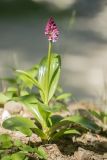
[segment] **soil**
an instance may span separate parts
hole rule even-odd
[[[61,140],[57,143],[56,144],[52,144],[46,147],[46,151],[47,151],[50,157],[49,156],[49,160],[55,160],[53,159],[64,160],[107,160],[107,138],[105,138],[96,134],[86,133],[88,134],[85,134],[80,137],[73,139],[75,140],[70,139],[70,137],[66,139],[66,138]]]
[[[22,133],[14,131],[14,132],[6,130],[7,129],[0,128],[0,134],[5,133],[7,133],[11,135],[13,139],[19,139],[24,143],[32,143],[36,145],[34,146],[40,146],[44,147],[45,150],[48,154],[48,159],[46,160],[107,160],[107,138],[100,136],[96,134],[88,133],[84,134],[80,137],[76,137],[72,139],[72,137],[64,137],[57,142],[53,144],[48,144],[42,145],[40,138],[38,137],[34,134],[29,138],[22,134]]]

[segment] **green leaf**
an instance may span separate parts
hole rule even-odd
[[[90,113],[97,118],[102,121],[102,117],[100,113],[100,112],[95,111],[93,110],[89,110]]]
[[[0,159],[3,160],[12,160],[10,156],[6,155],[8,156],[4,156]]]
[[[34,149],[29,145],[24,144],[18,148],[22,151],[24,151],[24,153],[27,153],[32,152],[30,153],[34,152]]]
[[[58,84],[60,73],[60,69],[61,65],[60,60],[60,56],[57,54],[51,54],[51,58],[50,63],[51,61],[50,65],[49,80],[47,81],[48,70],[47,61],[47,57],[43,58],[40,64],[40,66],[38,70],[38,82],[40,86],[42,89],[42,91],[40,91],[41,98],[44,103],[47,104],[48,104],[48,103],[54,94],[56,90]]]
[[[51,66],[50,70],[50,74],[49,89],[49,100],[48,101],[51,99],[55,92],[57,87],[60,75],[61,65],[61,60],[59,55],[57,54],[52,54]]]
[[[22,127],[16,127],[16,131],[17,130],[30,137],[32,134],[32,130],[28,128]]]
[[[11,99],[13,99],[11,98],[15,95],[14,94],[16,95],[18,91],[19,90],[15,87],[8,87],[6,93],[5,91],[5,95]]]
[[[21,141],[17,139],[14,141],[14,146],[18,147],[23,145],[22,141]]]
[[[51,118],[52,126],[53,126],[59,122],[63,119],[63,117],[59,115],[52,115]]]
[[[48,160],[47,159],[48,157],[46,152],[44,151],[43,147],[38,147],[38,150],[37,148],[36,153],[40,159]]]
[[[59,85],[58,85],[56,90],[57,90],[58,93],[62,94],[63,92],[63,90],[61,86]]]
[[[11,155],[11,160],[24,160],[26,155],[24,152],[19,152],[21,151],[18,152]]]
[[[25,134],[29,136],[29,134],[30,136],[32,131],[29,129],[34,128],[36,128],[36,126],[33,121],[27,118],[21,117],[17,116],[19,117],[13,117],[8,119],[4,121],[2,125],[3,125],[4,128],[12,130],[18,130]]]
[[[18,116],[14,117],[8,119],[3,122],[3,127],[5,127],[9,129],[9,128],[14,130],[14,127],[22,127],[31,128],[35,128],[35,125],[33,121],[27,118],[22,117]]]
[[[12,140],[10,136],[11,135],[6,134],[2,134],[1,136],[0,134],[0,148],[8,148],[12,147],[13,143],[12,145]]]
[[[10,98],[6,96],[2,93],[0,93],[0,104],[3,104],[7,102]]]
[[[51,135],[55,132],[57,131],[55,130],[60,130],[62,127],[63,129],[69,127],[69,123],[70,124],[72,123],[68,121],[65,121],[61,120],[56,123],[54,122],[52,118],[51,119],[51,120],[53,124],[51,128],[50,129],[50,135]]]
[[[19,148],[19,149],[24,152],[21,153],[27,153],[25,154],[30,153],[36,153],[37,156],[41,159],[47,159],[47,155],[43,148],[41,147],[35,148],[37,147],[33,148],[31,146],[24,144]]]
[[[82,117],[82,116],[77,115],[75,116],[71,116],[63,119],[62,121],[66,121],[78,124],[87,129],[95,131],[99,131],[100,129],[100,128],[96,123],[91,120],[87,118]]]
[[[29,160],[29,158],[27,157],[23,160]]]
[[[32,77],[35,78],[37,76],[39,65],[37,64],[33,66],[33,67],[28,70],[27,69],[27,73]]]
[[[11,84],[15,84],[16,83],[16,79],[15,78],[7,77],[5,78],[1,78],[0,80],[2,80],[6,81]]]
[[[26,75],[21,73],[21,74],[18,75],[18,78],[24,82],[24,86],[29,87],[31,90],[32,88],[34,84],[35,83],[32,83],[31,79],[27,78],[29,77],[27,76]],[[26,73],[31,77],[32,77],[34,80],[37,74],[38,69],[38,65],[36,65],[30,69],[24,72]]]
[[[7,91],[12,92],[17,92],[17,88],[15,87],[9,87],[8,86]]]
[[[71,94],[69,93],[64,93],[56,97],[56,100],[64,100],[69,98],[70,96],[71,98]]]
[[[53,134],[53,136],[51,136],[51,140],[56,140],[60,138],[62,136],[68,134],[76,135],[80,135],[80,132],[74,129],[69,129],[65,128],[67,129],[62,129],[57,132],[58,133]]]
[[[36,128],[34,128],[33,131],[35,133],[43,140],[46,140],[47,138],[47,136],[42,129]]]
[[[20,100],[22,101],[20,102],[24,103],[27,108],[32,112],[36,119],[41,125],[43,128],[48,127],[49,123],[49,119],[51,112],[47,110],[47,106],[46,106],[35,99],[36,98],[30,97],[32,98],[26,101],[25,98]],[[28,101],[30,102],[27,102]]]
[[[20,96],[25,96],[29,95],[28,91],[24,90],[21,90],[20,92]]]
[[[4,153],[5,151],[4,149],[1,150],[0,148],[0,158],[3,152]],[[0,147],[1,148],[1,147]]]
[[[48,127],[48,122],[49,124],[48,120],[50,115],[50,112],[46,110],[45,111],[45,107],[44,109],[39,103],[37,104],[30,104],[29,107],[32,112],[33,113],[35,117],[42,126],[43,128]],[[28,107],[28,104],[27,105]]]
[[[34,85],[40,89],[41,89],[39,85],[37,80],[30,75],[30,74],[25,71],[20,70],[16,70],[17,74],[18,72],[19,74],[24,76],[25,81],[28,80],[29,80],[32,85]]]
[[[38,99],[36,98],[35,94],[28,94],[30,95],[26,95],[19,97],[18,101],[19,101],[25,104],[31,104],[38,103]]]
[[[66,118],[63,119],[57,123],[53,125],[50,129],[51,135],[53,133],[58,129],[63,128],[61,127],[65,128],[69,127],[70,124],[73,124],[73,126],[76,125],[77,126],[78,125],[83,128],[94,131],[100,131],[100,127],[92,121],[89,119],[82,117],[78,115],[74,116],[70,116]]]

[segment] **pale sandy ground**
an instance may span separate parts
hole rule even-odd
[[[74,24],[71,28],[71,15],[69,14],[55,19],[59,27],[60,32],[60,38],[58,42],[54,45],[55,51],[61,54],[62,58],[62,71],[61,82],[64,86],[64,89],[73,93],[76,98],[88,99],[91,98],[93,99],[98,96],[98,99],[104,93],[105,85],[107,78],[107,17],[107,5],[106,7],[107,0],[79,0],[75,1],[71,1],[72,7],[76,9],[78,14]],[[48,44],[46,39],[44,35],[44,29],[45,23],[50,14],[43,12],[45,11],[41,11],[41,15],[37,12],[29,14],[23,14],[20,16],[13,17],[6,15],[4,17],[0,16],[0,76],[10,74],[10,70],[7,67],[7,65],[16,65],[18,69],[27,68],[33,65],[34,63],[39,61],[42,56],[46,54],[47,50],[47,46]],[[57,2],[62,2],[61,0]]]

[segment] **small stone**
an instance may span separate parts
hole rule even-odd
[[[107,153],[104,153],[103,158],[106,159],[107,159]]]
[[[25,110],[22,110],[20,113],[20,115],[26,118],[34,118],[33,114],[32,113]]]
[[[6,110],[4,110],[2,114],[1,119],[3,121],[11,117],[11,114]]]
[[[23,111],[23,106],[18,102],[12,101],[7,102],[4,106],[4,110],[6,110],[11,114],[16,114],[21,112],[22,109]]]
[[[96,155],[96,154],[92,156],[91,159],[94,160],[103,160],[102,156],[100,155]]]
[[[79,150],[74,153],[74,157],[79,160],[88,160],[88,158],[92,157],[93,153],[93,152],[86,150],[80,147],[77,149]]]
[[[63,158],[59,156],[59,157],[56,158],[56,160],[60,160],[63,159]]]

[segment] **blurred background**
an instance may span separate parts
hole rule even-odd
[[[15,66],[19,69],[27,69],[36,63],[38,63],[43,56],[47,53],[48,45],[47,39],[44,34],[44,30],[46,23],[50,16],[53,16],[55,20],[60,31],[60,37],[57,43],[54,43],[54,51],[60,54],[62,58],[62,70],[60,83],[65,91],[72,92],[74,96],[78,99],[87,99],[93,101],[97,98],[104,96],[106,99],[106,94],[107,66],[107,0],[42,0],[0,0],[0,77],[11,76],[11,71],[9,66]]]

